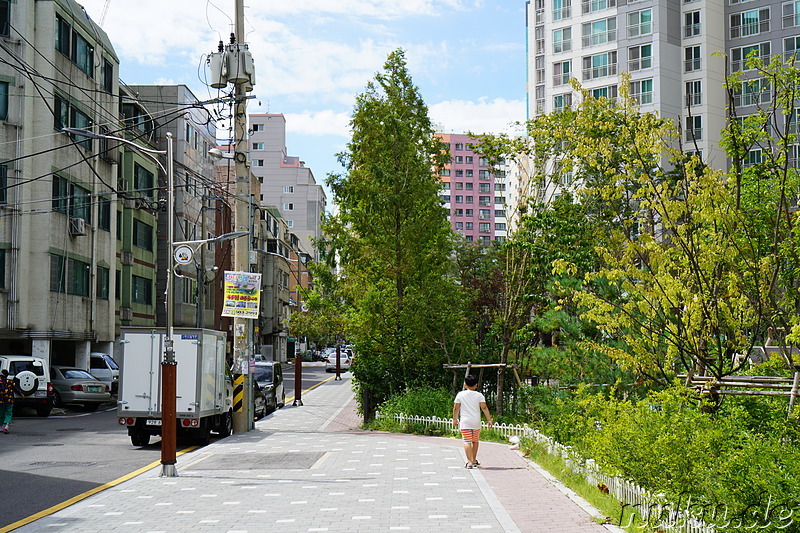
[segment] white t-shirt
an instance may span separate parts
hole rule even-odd
[[[469,389],[460,391],[454,399],[454,403],[460,403],[459,418],[459,429],[481,429],[481,413],[480,404],[485,402],[485,398],[483,394]]]

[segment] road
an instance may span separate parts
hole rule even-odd
[[[93,413],[86,413],[78,410],[55,408],[49,418],[37,418],[33,412],[24,411],[13,419],[10,435],[0,434],[0,500],[2,507],[0,514],[0,529],[17,521],[43,511],[144,468],[157,464],[160,460],[160,440],[156,439],[145,447],[134,447],[124,428],[118,425],[115,407],[110,404]],[[325,373],[324,363],[304,363],[302,384],[304,392],[333,376]],[[287,402],[291,402],[295,394],[293,365],[285,365],[285,383]],[[190,451],[195,448],[178,444],[179,453]]]

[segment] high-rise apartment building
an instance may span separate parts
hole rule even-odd
[[[288,155],[286,144],[286,120],[284,114],[250,114],[250,156],[251,170],[261,183],[261,194],[259,200],[263,205],[275,205],[288,226],[289,231],[298,237],[300,250],[315,260],[321,259],[313,241],[322,236],[320,227],[322,215],[326,208],[327,197],[323,188],[316,180],[311,169],[298,157]]]
[[[449,152],[452,161],[440,171],[442,190],[441,196],[450,214],[449,219],[454,231],[465,236],[467,242],[482,242],[501,241],[507,236],[505,189],[505,171],[491,166],[488,161],[473,149],[476,142],[472,137],[464,134],[438,134],[444,151]]]
[[[719,147],[720,132],[725,126],[727,97],[724,88],[725,73],[745,70],[745,59],[751,51],[767,59],[770,55],[794,53],[800,43],[800,2],[765,0],[533,0],[527,2],[528,78],[528,116],[532,117],[573,106],[578,96],[568,82],[574,77],[594,96],[617,97],[623,71],[630,73],[630,93],[641,105],[643,111],[654,111],[680,125],[683,151],[700,153],[705,161],[716,167],[726,167],[726,155]],[[742,98],[739,116],[755,111],[756,99]]]

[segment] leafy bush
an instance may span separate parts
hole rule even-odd
[[[442,418],[452,417],[453,397],[447,389],[424,387],[419,387],[407,390],[404,394],[393,396],[379,406],[379,411],[383,417],[391,416],[395,414],[401,413],[411,416],[436,416]]]

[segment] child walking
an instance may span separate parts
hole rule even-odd
[[[488,423],[488,427],[492,427],[493,423],[490,413],[486,404],[484,395],[476,390],[478,382],[477,378],[472,375],[466,375],[464,382],[464,389],[457,394],[454,400],[453,415],[453,425],[461,430],[467,462],[464,467],[470,469],[476,467],[480,464],[477,460],[481,426],[481,411],[483,411]]]

